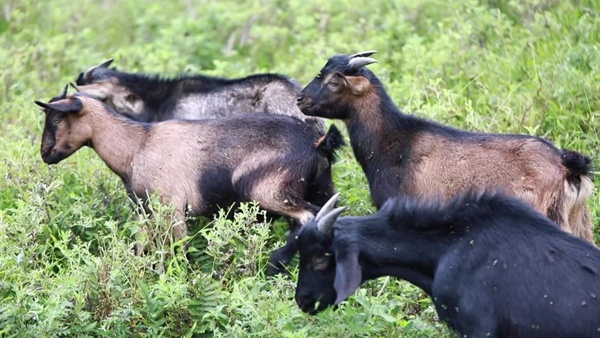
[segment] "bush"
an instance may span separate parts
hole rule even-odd
[[[190,236],[185,242],[169,244],[170,209],[152,201],[153,217],[136,213],[120,181],[88,147],[57,165],[45,166],[38,153],[43,117],[32,101],[53,97],[84,70],[111,57],[118,69],[168,75],[200,73],[236,78],[258,72],[282,72],[307,85],[332,54],[376,49],[379,63],[369,67],[382,79],[394,101],[410,113],[470,130],[534,134],[598,158],[600,146],[600,51],[600,6],[597,1],[507,0],[444,2],[425,0],[373,1],[366,5],[359,1],[263,0],[257,2],[209,1],[77,1],[5,0],[0,6],[0,154],[0,336],[240,336],[325,337],[369,336],[435,337],[452,336],[444,324],[439,322],[429,298],[410,284],[387,277],[369,282],[336,311],[328,310],[313,318],[300,312],[293,299],[297,270],[292,263],[290,276],[267,277],[264,273],[270,253],[285,241],[286,223],[265,221],[255,204],[243,205],[239,211],[223,211],[214,219],[190,220]],[[350,149],[345,147],[334,167],[334,182],[351,214],[362,215],[374,212],[365,178]],[[600,213],[600,199],[596,193],[589,203],[597,226]],[[138,257],[134,254],[135,241],[143,241],[151,251]],[[186,243],[190,249],[186,258],[179,249]]]

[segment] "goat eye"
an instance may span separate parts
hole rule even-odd
[[[312,260],[312,265],[315,271],[321,271],[325,270],[329,266],[329,262],[331,255],[331,253],[325,253],[325,255],[321,256],[314,256]]]
[[[129,102],[135,102],[137,100],[137,96],[133,94],[129,94],[124,98]]]

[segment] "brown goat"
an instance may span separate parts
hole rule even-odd
[[[590,242],[594,241],[590,214],[586,202],[594,189],[590,178],[591,160],[587,157],[572,151],[557,149],[551,142],[534,136],[480,133],[468,132],[402,113],[392,101],[377,77],[364,66],[378,61],[370,57],[375,52],[366,52],[353,55],[337,55],[331,58],[315,79],[303,89],[298,99],[298,106],[306,115],[340,119],[344,121],[348,129],[353,150],[368,179],[373,200],[379,209],[388,198],[401,195],[426,196],[442,196],[446,201],[459,192],[474,188],[495,187],[521,199],[559,224],[561,228]]]
[[[288,217],[298,225],[306,224],[333,193],[330,162],[332,153],[339,144],[332,144],[332,139],[342,139],[336,128],[330,128],[324,142],[320,134],[301,121],[287,116],[264,115],[190,121],[175,120],[153,123],[141,123],[123,117],[101,101],[79,93],[53,99],[50,103],[36,102],[47,113],[42,139],[41,156],[45,163],[54,164],[63,160],[85,145],[92,147],[113,172],[123,179],[130,197],[145,199],[149,194],[158,193],[162,202],[174,205],[177,219],[181,221],[173,228],[173,238],[178,241],[186,236],[185,214],[208,216],[235,203],[256,201],[268,212]],[[277,250],[272,263],[277,266],[288,262],[295,252],[294,236],[292,230],[285,248]]]

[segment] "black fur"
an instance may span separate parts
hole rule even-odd
[[[416,143],[415,139],[424,134],[431,134],[443,139],[481,145],[482,151],[485,151],[485,143],[493,139],[532,139],[546,146],[550,155],[561,156],[573,182],[580,180],[580,175],[590,176],[590,158],[572,151],[558,149],[550,141],[534,136],[524,135],[480,133],[462,130],[403,113],[389,96],[380,80],[366,67],[354,68],[349,66],[350,56],[342,54],[331,57],[319,73],[301,92],[298,99],[298,105],[305,115],[344,120],[347,126],[353,151],[368,180],[372,198],[377,208],[380,208],[387,199],[411,191],[411,185],[416,174],[413,170],[421,158],[413,154]],[[378,106],[371,107],[375,111],[358,111],[348,97],[338,94],[323,81],[332,73],[338,73],[347,76],[357,76],[366,78],[379,100]],[[374,134],[365,121],[367,118],[379,126],[383,126]],[[357,117],[363,115],[362,120]]]
[[[124,87],[133,94],[132,100],[141,100],[144,104],[144,111],[140,113],[125,112],[116,107],[119,112],[133,119],[144,122],[154,122],[177,118],[182,119],[197,119],[225,117],[241,114],[278,114],[296,117],[306,122],[313,128],[324,135],[325,129],[324,122],[317,118],[304,116],[295,105],[296,97],[300,91],[301,87],[296,81],[284,75],[267,73],[263,74],[256,74],[241,78],[232,79],[200,75],[181,76],[173,78],[162,78],[157,75],[152,75],[122,72],[112,68],[98,66],[89,72],[86,80],[83,73],[77,78],[77,85],[82,86],[109,80]],[[181,107],[182,102],[194,102],[188,107]]]
[[[314,314],[340,301],[338,291],[350,293],[364,281],[388,275],[404,279],[418,286],[431,296],[441,319],[462,336],[471,337],[591,337],[600,336],[600,250],[592,245],[561,230],[551,221],[519,200],[494,192],[476,193],[471,192],[458,195],[447,203],[436,201],[421,201],[410,197],[388,200],[376,214],[362,217],[342,217],[335,222],[332,235],[319,232],[315,223],[306,224],[299,235],[300,267],[296,297],[297,302],[303,311]],[[328,257],[328,267],[323,271],[315,271],[311,263],[314,257]],[[353,254],[359,265],[359,272],[346,271]],[[341,290],[354,279],[358,278],[354,289]],[[315,309],[317,299],[321,304]]]
[[[586,176],[591,177],[593,166],[591,158],[583,156],[576,152],[564,149],[562,151],[562,157],[563,163],[569,170],[569,180],[575,184],[579,184],[581,176]]]

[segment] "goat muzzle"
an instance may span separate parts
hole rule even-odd
[[[308,107],[312,106],[312,99],[304,94],[302,92],[297,98],[297,104],[298,108],[302,110],[303,109],[310,108]]]
[[[301,103],[305,98],[305,95],[302,93],[298,95],[297,98],[297,103]]]
[[[315,308],[315,302],[312,298],[308,297],[296,297],[296,302],[300,309],[304,312],[309,314],[314,315],[318,312]]]

